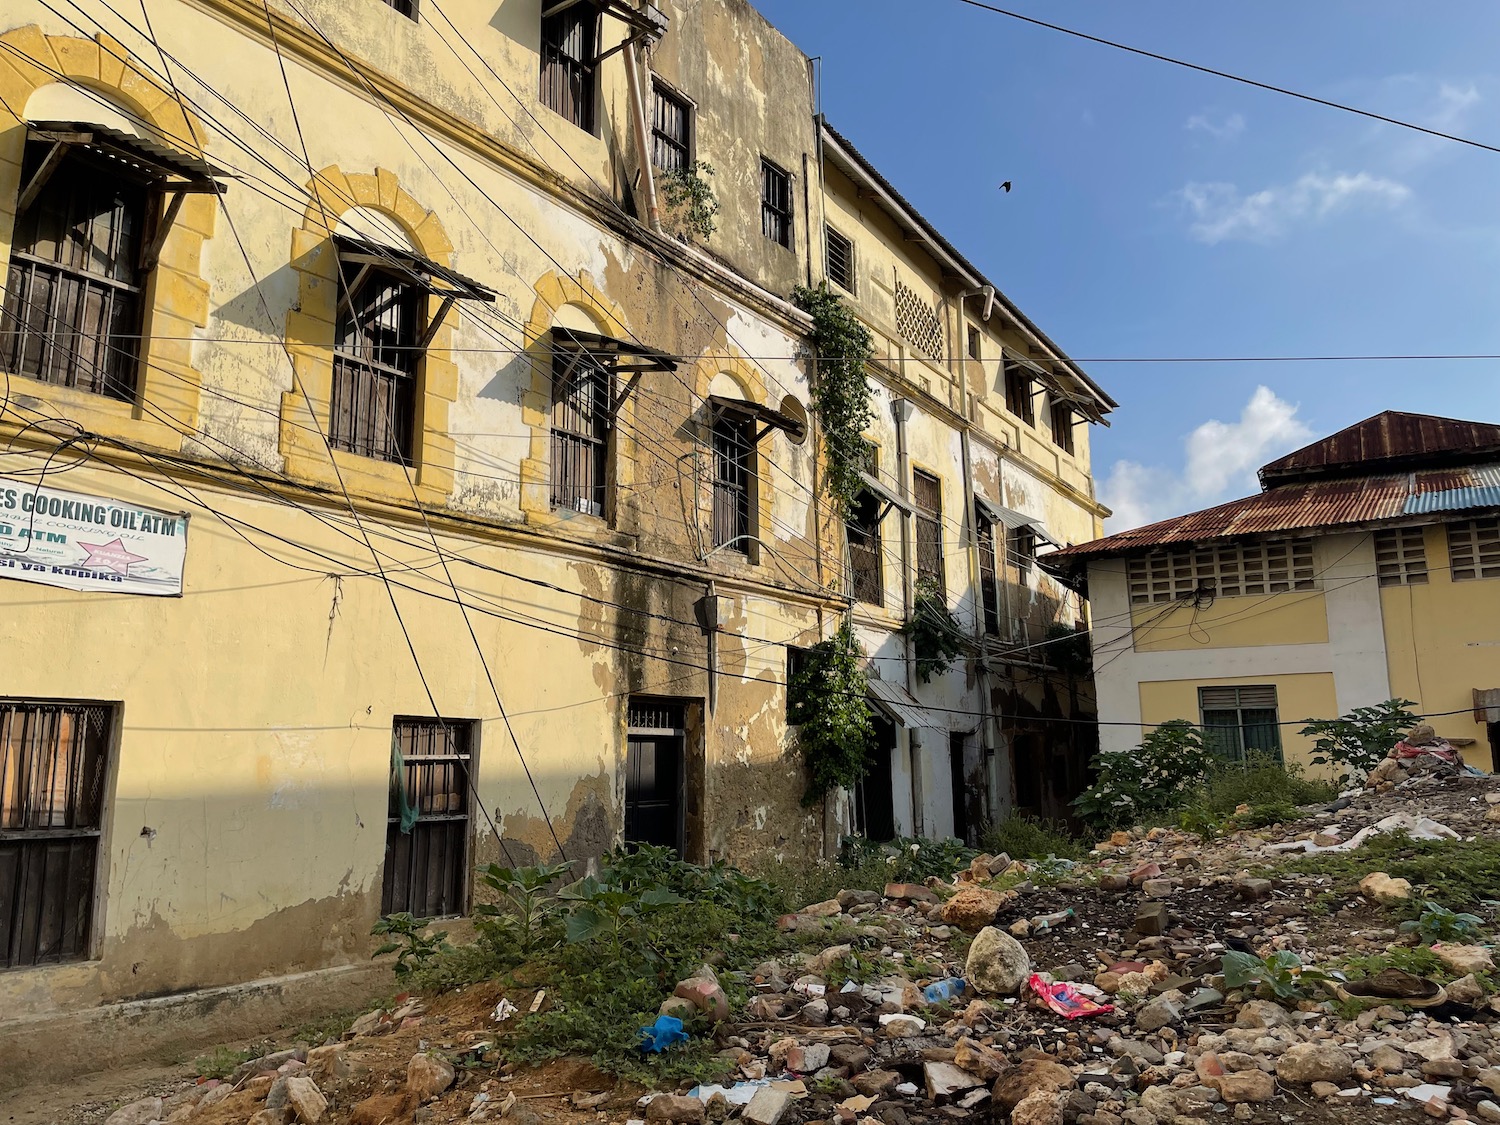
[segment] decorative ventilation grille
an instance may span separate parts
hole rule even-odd
[[[1214,687],[1204,687],[1199,689],[1201,707],[1206,710],[1217,709],[1250,708],[1275,708],[1277,704],[1276,686],[1266,686]]]
[[[1379,586],[1426,584],[1429,580],[1422,527],[1408,527],[1377,531],[1374,538]]]
[[[896,310],[898,331],[916,350],[930,360],[940,362],[943,355],[943,330],[942,323],[931,305],[921,299],[916,292],[907,287],[898,279],[896,283]]]
[[[1131,559],[1127,567],[1131,604],[1162,603],[1188,599],[1201,592],[1218,597],[1271,594],[1316,588],[1311,539],[1248,545],[1229,545],[1181,550],[1145,558]]]
[[[1481,578],[1500,577],[1500,519],[1490,518],[1449,525],[1448,537],[1452,581]]]

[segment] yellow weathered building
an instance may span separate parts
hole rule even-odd
[[[903,831],[953,829],[949,759],[994,779],[977,817],[1012,805],[1003,706],[1036,738],[1065,713],[1029,645],[1084,609],[992,530],[984,580],[978,515],[1031,541],[1077,542],[1098,533],[1084,424],[1114,404],[887,187],[867,196],[868,164],[816,118],[809,60],[741,0],[479,5],[459,0],[170,0],[139,16],[99,1],[14,0],[0,22],[0,249],[10,266],[0,325],[0,580],[5,659],[0,706],[0,1085],[66,1065],[36,1028],[55,1027],[99,1064],[179,1035],[182,995],[243,1034],[359,987],[381,913],[464,914],[475,863],[592,858],[624,839],[670,843],[692,859],[807,860],[831,852],[850,825],[846,800],[803,810],[804,776],[785,722],[788,652],[827,637],[850,606],[845,532],[822,490],[806,315],[788,301],[794,287],[825,280],[832,228],[856,246],[859,311],[881,338],[877,480],[894,495],[880,601],[857,610],[861,633],[885,678],[917,696],[876,698],[897,716],[946,715],[942,744],[901,736]],[[933,686],[908,683],[898,634],[925,532],[897,442],[939,482],[948,600],[976,635],[1036,666],[1023,685],[1002,661],[969,659]],[[675,189],[707,183],[720,207],[711,237]],[[1005,408],[1006,371],[1032,394],[1032,417]],[[912,411],[898,439],[892,402]]]
[[[1128,751],[1148,728],[1176,718],[1203,724],[1215,746],[1233,757],[1262,751],[1307,764],[1311,742],[1299,733],[1306,719],[1327,719],[1392,698],[1404,698],[1479,769],[1500,767],[1500,582],[1500,512],[1500,425],[1386,411],[1262,467],[1260,494],[1056,552],[1044,565],[1088,592],[1094,616],[1093,641],[1103,749]]]

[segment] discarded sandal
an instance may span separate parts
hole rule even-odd
[[[1437,1007],[1448,1000],[1445,988],[1435,982],[1397,968],[1386,968],[1371,977],[1338,985],[1335,990],[1340,999],[1382,999],[1393,1000],[1417,1008]]]

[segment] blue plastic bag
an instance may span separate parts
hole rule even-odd
[[[689,1037],[684,1028],[683,1022],[678,1018],[666,1015],[659,1015],[654,1024],[640,1028],[642,1039],[642,1049],[648,1053],[659,1053],[677,1043],[686,1041]]]

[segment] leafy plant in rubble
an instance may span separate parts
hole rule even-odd
[[[660,178],[664,202],[687,230],[707,240],[715,233],[720,206],[708,180],[715,175],[714,168],[709,163],[695,161],[684,169],[662,172]]]
[[[409,975],[424,968],[440,954],[452,952],[452,947],[447,941],[447,931],[425,932],[430,923],[429,919],[418,919],[408,912],[400,912],[380,918],[371,929],[372,935],[389,938],[371,955],[376,958],[393,952],[397,954],[394,970],[398,978],[404,979]]]
[[[1215,761],[1212,751],[1206,746],[1199,730],[1186,720],[1171,720],[1153,729],[1133,751],[1102,751],[1090,762],[1096,780],[1072,803],[1081,818],[1097,829],[1108,829],[1131,825],[1181,806],[1203,783]]]
[[[804,661],[789,683],[788,722],[797,727],[797,741],[810,777],[800,803],[809,808],[834,788],[852,789],[865,776],[875,741],[873,715],[867,699],[862,651],[847,618],[833,637],[806,650]]]
[[[983,850],[993,855],[1006,855],[1017,860],[1038,859],[1051,856],[1077,860],[1087,856],[1088,847],[1074,836],[1065,821],[1047,819],[1027,814],[1013,814],[986,829],[981,838]]]
[[[1424,943],[1443,942],[1464,942],[1477,936],[1483,925],[1483,919],[1473,914],[1456,912],[1433,901],[1423,901],[1420,917],[1402,922],[1399,928],[1401,933],[1416,934]]]
[[[570,905],[566,920],[565,940],[573,944],[586,944],[603,940],[612,956],[621,957],[628,946],[650,961],[658,959],[642,922],[652,914],[688,903],[686,899],[667,888],[657,886],[637,891],[602,882],[593,876],[588,876],[559,892],[559,897]]]
[[[875,842],[859,836],[845,836],[841,843],[839,862],[844,869],[859,870],[874,860],[876,867],[884,863],[885,882],[921,882],[930,877],[949,880],[956,871],[967,867],[978,853],[957,839],[901,838],[886,842]]]
[[[1406,699],[1390,699],[1377,705],[1357,708],[1336,719],[1328,720],[1308,719],[1300,734],[1314,740],[1310,759],[1317,766],[1333,766],[1341,771],[1341,778],[1362,777],[1375,767],[1404,735],[1421,720],[1409,709],[1416,705]]]
[[[514,868],[492,863],[479,869],[478,881],[498,894],[499,903],[477,903],[473,909],[476,930],[482,942],[498,954],[511,956],[519,964],[556,945],[561,938],[562,904],[552,892],[553,885],[571,870],[571,863]]]
[[[899,631],[912,640],[919,677],[925,683],[935,674],[941,674],[951,667],[954,660],[966,651],[967,639],[949,609],[938,585],[930,578],[918,584],[914,599],[912,617],[902,625]]]
[[[696,903],[715,903],[747,916],[770,919],[782,912],[780,894],[767,882],[748,875],[721,859],[705,865],[686,862],[672,848],[642,844],[618,848],[601,860],[601,880],[622,889],[643,891],[652,887],[664,887]]]
[[[822,436],[826,463],[825,491],[834,502],[839,516],[847,516],[863,485],[859,474],[866,466],[866,449],[863,436],[873,419],[870,388],[866,375],[866,364],[875,356],[874,338],[849,307],[825,282],[814,288],[799,286],[793,292],[792,301],[813,318],[811,341],[817,361],[812,387],[812,404]]]
[[[1263,959],[1241,951],[1228,951],[1223,956],[1223,973],[1225,985],[1230,988],[1242,988],[1253,984],[1273,995],[1279,1001],[1290,1001],[1313,995],[1315,991],[1310,987],[1318,982],[1330,979],[1328,974],[1315,968],[1303,966],[1301,959],[1294,951],[1280,950]]]

